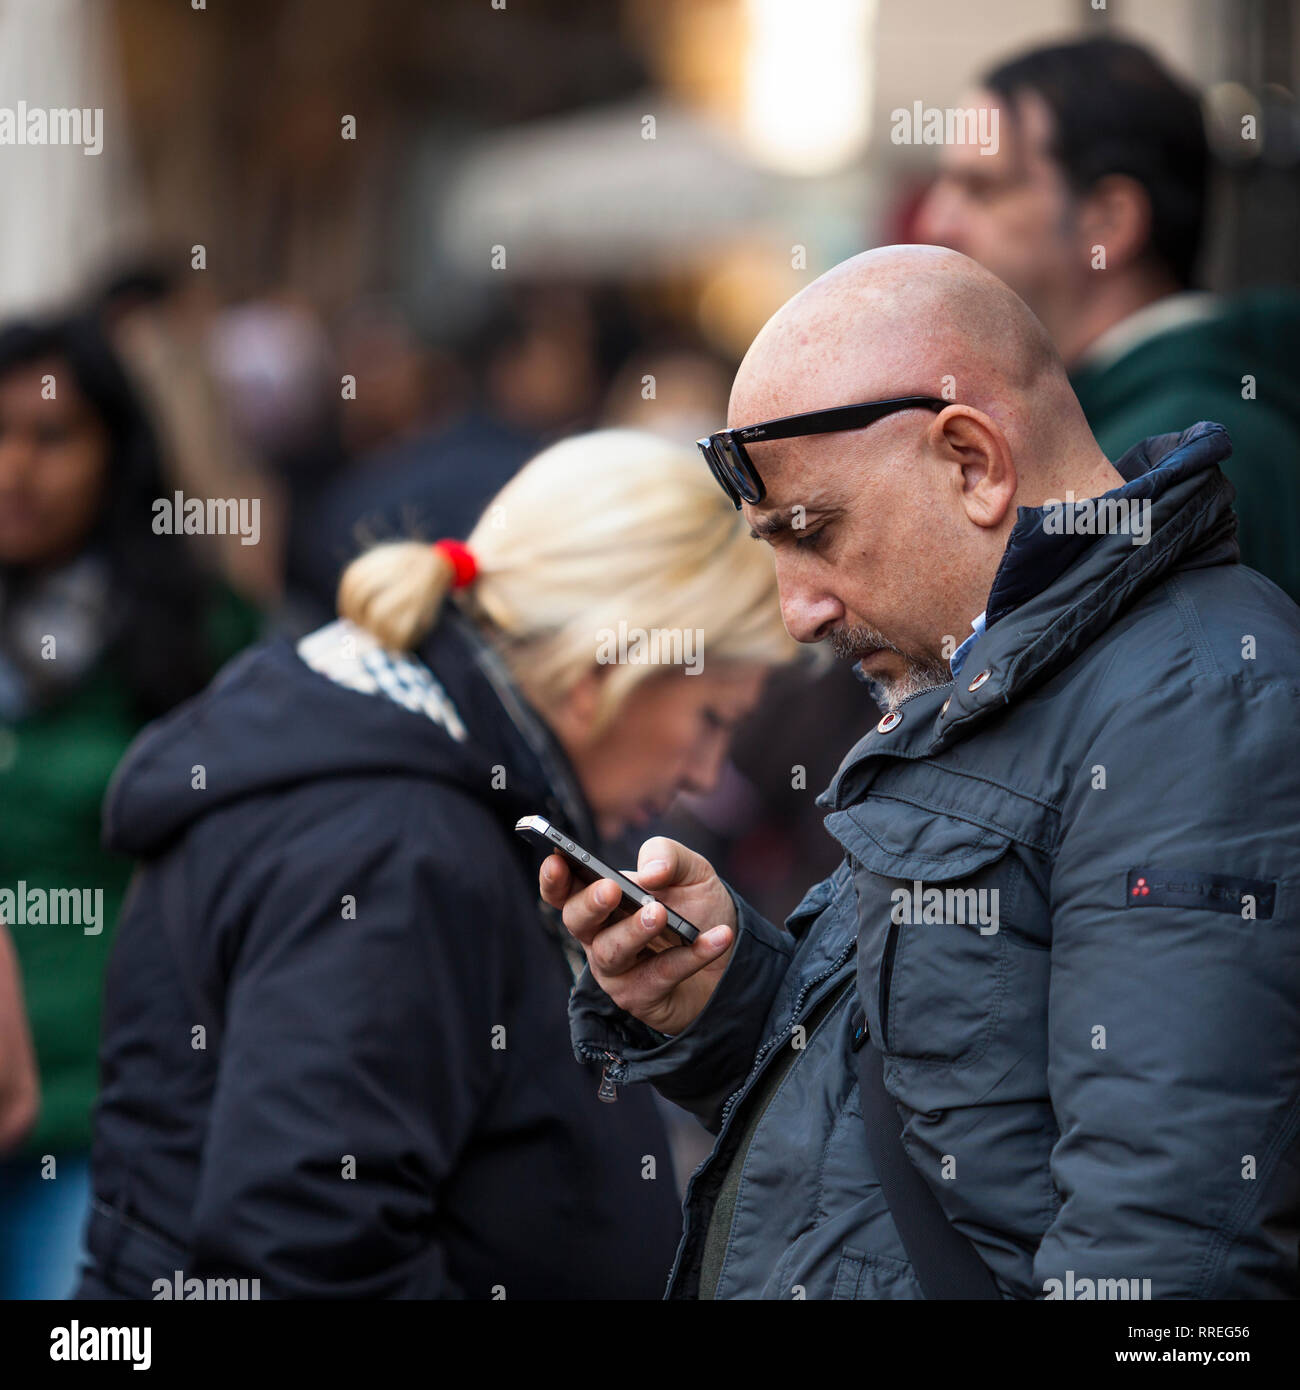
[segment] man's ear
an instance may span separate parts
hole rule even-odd
[[[1126,268],[1145,255],[1149,247],[1152,217],[1149,195],[1138,181],[1127,175],[1109,174],[1100,179],[1080,201],[1078,225],[1091,265],[1095,246],[1104,247],[1107,269]]]
[[[961,502],[971,522],[983,527],[996,527],[1000,525],[1015,497],[1018,481],[1011,449],[1003,430],[990,416],[971,406],[955,404],[947,407],[936,416],[930,427],[929,441],[934,454],[952,464]]]

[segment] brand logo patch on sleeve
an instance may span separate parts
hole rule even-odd
[[[1147,906],[1179,907],[1220,912],[1246,918],[1267,919],[1273,915],[1277,884],[1273,882],[1183,870],[1133,869],[1127,875],[1125,900],[1128,907]]]

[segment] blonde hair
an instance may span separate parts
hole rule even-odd
[[[645,631],[697,633],[708,660],[776,665],[793,660],[799,651],[781,621],[771,550],[751,539],[746,525],[695,452],[651,434],[629,429],[607,429],[568,438],[540,452],[493,498],[466,542],[479,568],[461,603],[492,637],[517,682],[541,710],[554,706],[593,667],[612,634]],[[353,561],[343,574],[338,591],[338,613],[367,630],[389,649],[410,650],[432,629],[452,584],[454,569],[446,556],[422,541],[379,544]],[[616,665],[602,685],[597,724],[606,723],[637,683],[665,668],[630,659]]]

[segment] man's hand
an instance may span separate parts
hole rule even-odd
[[[661,900],[609,926],[606,919],[621,904],[621,889],[607,878],[573,892],[574,880],[565,860],[558,854],[549,855],[540,869],[541,897],[561,912],[565,926],[583,947],[594,979],[616,1005],[654,1030],[670,1034],[680,1033],[702,1012],[727,967],[736,935],[736,913],[733,901],[710,864],[680,843],[658,836],[641,845],[637,871],[626,876]],[[699,937],[690,945],[678,944],[678,939],[664,932],[666,917],[663,902],[701,929]]]

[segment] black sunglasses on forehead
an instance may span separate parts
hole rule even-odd
[[[764,499],[767,490],[744,445],[748,443],[787,439],[862,428],[897,412],[914,409],[942,410],[953,402],[927,396],[907,396],[806,412],[750,426],[718,431],[696,442],[715,478],[739,511],[745,500],[755,505]]]

